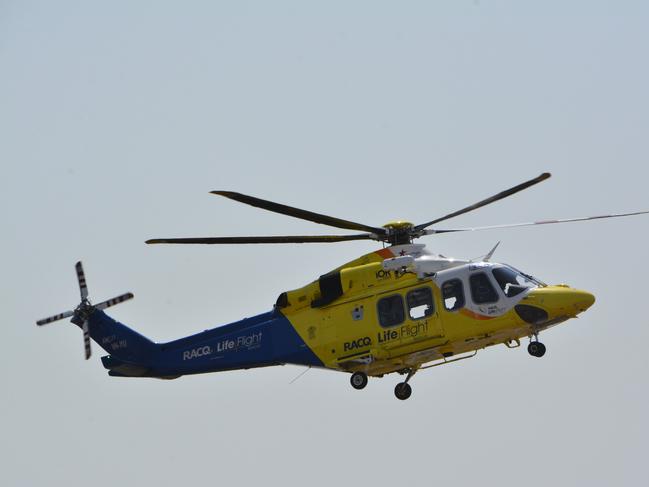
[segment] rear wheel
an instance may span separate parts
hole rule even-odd
[[[368,378],[366,374],[362,372],[356,372],[351,375],[350,382],[353,388],[359,390],[365,388],[368,382]]]

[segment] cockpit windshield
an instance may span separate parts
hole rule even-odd
[[[492,271],[494,277],[507,297],[513,297],[523,292],[528,289],[545,285],[542,282],[529,275],[523,273],[510,266],[504,266],[502,267],[494,268]]]

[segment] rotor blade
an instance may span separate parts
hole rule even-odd
[[[637,212],[595,216],[553,220],[545,220],[534,222],[489,226],[468,228],[452,229],[437,229],[425,230],[424,235],[430,235],[444,233],[474,231],[495,229],[521,227],[526,226],[542,225],[560,223],[574,222],[621,217],[631,216],[649,213],[649,211],[641,211]]]
[[[93,308],[102,310],[115,305],[123,302],[133,298],[135,296],[131,293],[126,293],[116,297],[100,303],[93,306]]]
[[[88,290],[85,275],[81,261],[76,263],[76,270],[80,291],[82,301],[86,300],[88,296]]]
[[[74,311],[68,311],[43,319],[36,322],[37,325],[40,326],[54,322],[74,315]]]
[[[147,244],[265,244],[269,243],[273,244],[280,243],[329,243],[356,240],[380,240],[376,235],[368,234],[359,234],[355,235],[333,235],[311,236],[264,236],[242,237],[218,237],[196,238],[175,238],[151,239],[146,241]]]
[[[89,332],[88,321],[89,320],[85,319],[82,326],[84,344],[85,356],[86,361],[90,358],[91,354],[91,348]]]
[[[415,226],[415,230],[420,231],[431,225],[460,215],[472,211],[489,204],[512,195],[527,188],[543,181],[551,177],[551,173],[542,173],[540,176],[503,191],[497,194],[472,205],[429,222]]]
[[[239,202],[270,211],[321,224],[339,228],[369,232],[378,235],[383,235],[387,233],[385,229],[366,225],[325,215],[312,212],[246,195],[240,193],[227,191],[212,191],[211,194],[219,195]]]

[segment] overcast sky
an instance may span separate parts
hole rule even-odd
[[[641,1],[523,2],[486,1],[330,2],[40,2],[4,0],[0,2],[0,218],[3,277],[0,282],[2,312],[0,482],[3,486],[228,485],[502,485],[637,485],[646,479],[649,320],[645,311],[649,216],[604,221],[422,238],[431,250],[465,259],[481,255],[502,240],[493,260],[508,262],[551,283],[566,283],[595,293],[598,302],[583,315],[541,335],[549,351],[541,360],[502,346],[480,352],[476,358],[415,375],[411,400],[400,402],[392,395],[399,376],[372,379],[364,392],[351,389],[346,374],[314,369],[289,385],[304,369],[293,366],[187,377],[172,381],[109,378],[101,365],[98,345],[90,362],[83,361],[82,333],[67,321],[37,329],[35,320],[74,307],[79,301],[73,263],[84,260],[91,298],[97,302],[131,290],[136,299],[112,309],[110,315],[160,342],[269,310],[280,292],[302,286],[344,262],[377,248],[371,242],[278,246],[148,247],[142,242],[152,237],[331,233],[331,229],[241,205],[209,194],[211,190],[234,190],[375,226],[395,219],[426,222],[549,170],[553,178],[523,193],[446,223],[463,227],[648,209],[649,73],[649,5]]]

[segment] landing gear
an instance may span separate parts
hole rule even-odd
[[[405,400],[409,398],[412,393],[412,388],[407,382],[403,382],[396,385],[395,388],[394,393],[397,398],[401,400]]]
[[[350,382],[353,388],[359,390],[365,388],[368,382],[368,376],[363,372],[356,372],[351,375]]]
[[[533,341],[531,342],[530,342],[527,348],[528,352],[531,356],[538,357],[543,357],[546,352],[546,348],[544,344],[538,341]]]
[[[397,398],[401,400],[405,400],[409,398],[412,393],[412,389],[408,382],[416,372],[419,369],[415,368],[407,369],[407,376],[404,382],[399,383],[395,386],[394,393]]]

